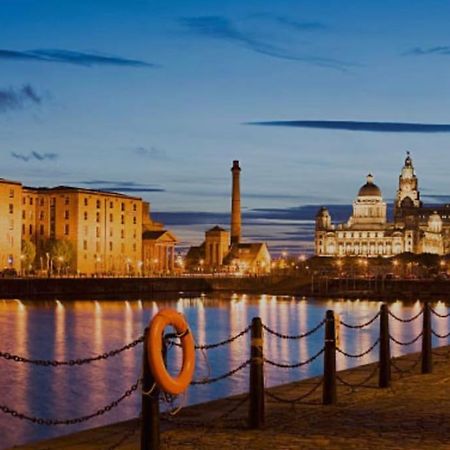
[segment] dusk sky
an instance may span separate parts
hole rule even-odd
[[[49,186],[62,184],[122,191],[148,199],[157,218],[162,218],[185,242],[199,238],[207,223],[226,223],[230,203],[231,161],[238,158],[242,167],[242,197],[249,238],[267,239],[276,248],[301,249],[317,205],[350,204],[368,172],[372,172],[387,201],[393,198],[406,149],[412,153],[424,202],[449,201],[450,189],[448,182],[450,135],[450,1],[259,1],[0,0],[0,145],[2,157],[1,177],[18,180],[28,185]],[[436,128],[414,124],[445,125]],[[251,222],[265,227],[250,228]],[[252,123],[271,122],[271,126]]]

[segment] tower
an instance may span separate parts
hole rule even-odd
[[[415,174],[413,163],[408,150],[403,168],[399,177],[399,189],[398,187],[395,203],[395,216],[401,215],[401,210],[405,209],[418,208],[421,206],[420,195],[418,188],[418,180]]]
[[[232,193],[231,216],[231,245],[240,243],[241,233],[241,217],[240,194],[240,175],[241,169],[239,166],[239,161],[233,160],[233,165],[231,169],[232,175]]]

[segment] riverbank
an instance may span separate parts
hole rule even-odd
[[[22,278],[0,279],[0,298],[5,299],[17,298],[22,299],[97,299],[162,298],[180,294],[185,296],[216,292],[283,295],[336,298],[374,298],[380,300],[405,299],[437,299],[444,300],[450,296],[450,280],[419,280],[389,279],[379,280],[359,278],[355,279],[341,279],[325,277],[317,278],[278,275],[254,277],[220,276],[206,276],[190,276],[147,278]]]
[[[238,450],[292,450],[301,448],[346,450],[351,449],[416,449],[448,450],[450,439],[450,346],[434,349],[434,361],[433,373],[424,375],[419,373],[419,363],[411,373],[401,373],[393,368],[393,387],[386,389],[376,389],[376,376],[366,384],[371,387],[350,388],[342,384],[338,385],[338,405],[326,406],[312,404],[295,406],[278,402],[266,396],[266,424],[263,430],[248,430],[246,426],[247,404],[238,405],[245,396],[237,396],[185,408],[170,423],[164,422],[161,449],[168,450],[195,449],[214,450],[218,448]],[[59,438],[13,448],[17,450],[95,450],[113,448],[128,450],[139,448],[139,424],[136,419],[90,430]],[[301,393],[310,390],[319,379],[314,378],[273,388],[268,391],[286,399],[298,397]],[[357,384],[375,369],[375,363],[339,372],[339,376],[347,383]],[[407,371],[421,355],[417,353],[394,359],[399,370]],[[234,406],[238,407],[231,416],[222,420],[213,420]],[[319,389],[307,400],[311,403],[319,403],[321,393]]]

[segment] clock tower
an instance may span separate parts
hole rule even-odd
[[[418,190],[418,180],[415,174],[414,168],[410,154],[408,150],[403,168],[399,177],[399,189],[398,187],[395,203],[395,214],[398,215],[403,210],[418,208],[422,206],[420,199],[420,193]]]

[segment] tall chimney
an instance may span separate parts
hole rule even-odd
[[[233,165],[231,169],[232,175],[232,194],[231,217],[231,245],[235,244],[239,244],[241,236],[241,217],[240,194],[240,173],[241,169],[239,166],[239,161],[233,160]]]

